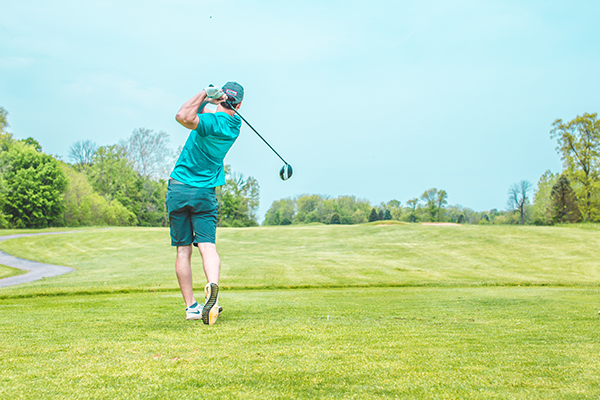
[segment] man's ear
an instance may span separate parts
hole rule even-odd
[[[242,102],[241,102],[239,103],[234,107],[236,108],[234,109],[239,110],[241,106]]]

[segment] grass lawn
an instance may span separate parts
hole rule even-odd
[[[378,226],[316,226],[237,229],[219,229],[218,242],[223,261],[221,305],[226,308],[215,327],[184,320],[184,307],[174,273],[174,251],[169,245],[168,229],[128,228],[16,239],[0,243],[2,250],[21,257],[75,267],[78,271],[21,286],[0,289],[0,398],[136,398],[311,399],[315,398],[502,399],[598,399],[600,395],[600,270],[600,230],[562,227],[547,228],[504,226],[427,226],[411,225]],[[195,273],[198,289],[204,284],[196,255]]]
[[[0,264],[0,279],[7,278],[13,276],[21,275],[26,273],[29,271],[22,270],[15,268],[10,267]]]
[[[515,285],[600,287],[600,230],[572,228],[502,226],[425,226],[409,224],[382,226],[328,226],[324,225],[219,229],[217,241],[222,260],[222,286],[233,289],[266,288],[376,286],[462,286]],[[0,298],[9,295],[36,295],[42,293],[110,292],[155,289],[174,289],[178,288],[174,270],[175,249],[171,247],[168,228],[123,228],[119,229],[87,230],[74,234],[28,237],[0,242],[0,250],[23,258],[73,267],[75,272],[1,291]],[[194,265],[199,266],[199,257],[196,252]]]

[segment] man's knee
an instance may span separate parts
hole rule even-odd
[[[190,245],[182,246],[178,246],[177,249],[177,256],[180,257],[191,257],[193,251],[193,247],[190,243]]]
[[[198,243],[198,248],[202,256],[203,255],[213,254],[217,253],[216,244],[214,243],[207,242],[205,243]]]

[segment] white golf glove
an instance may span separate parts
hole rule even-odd
[[[213,99],[218,99],[222,97],[223,95],[223,93],[220,88],[214,87],[215,86],[210,86],[205,89],[205,90],[207,97]]]

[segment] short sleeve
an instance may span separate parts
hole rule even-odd
[[[203,114],[198,114],[199,121],[197,126],[194,130],[199,136],[204,137],[214,135],[217,126],[217,123],[215,115],[211,113],[207,113]]]

